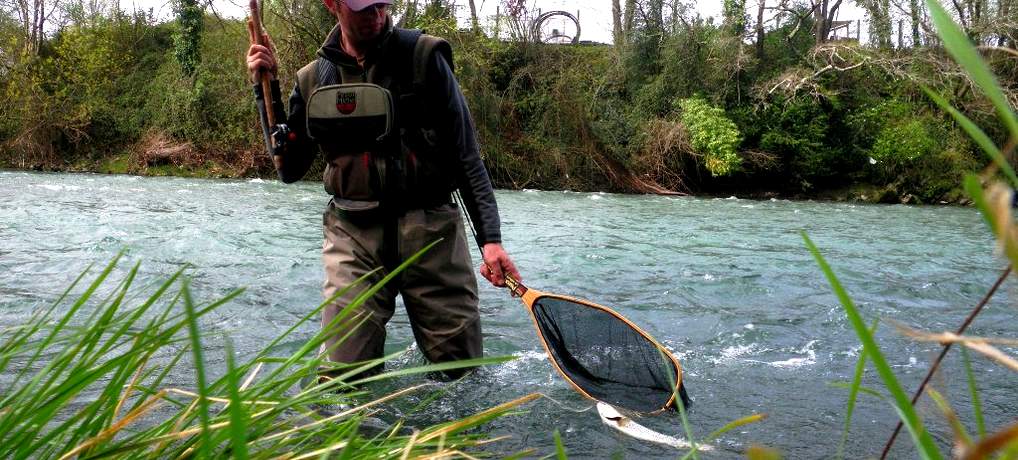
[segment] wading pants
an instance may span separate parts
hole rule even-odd
[[[324,239],[322,254],[325,271],[323,294],[326,299],[377,267],[389,266],[351,289],[325,308],[322,319],[322,328],[329,328],[334,318],[362,292],[383,278],[391,269],[437,239],[444,239],[373,296],[351,310],[347,319],[327,330],[329,338],[322,347],[331,361],[349,363],[383,357],[387,323],[394,314],[397,293],[402,296],[416,342],[426,358],[433,363],[480,357],[482,353],[477,288],[460,211],[455,204],[444,204],[432,209],[411,210],[389,225],[390,236],[386,245],[384,219],[365,218],[339,210],[331,202],[323,217]],[[386,251],[398,257],[396,263],[384,260]],[[396,243],[394,252],[387,246]],[[453,377],[460,373],[450,372]]]

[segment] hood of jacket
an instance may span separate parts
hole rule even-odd
[[[330,32],[322,45],[317,52],[317,55],[328,60],[337,66],[352,67],[356,68],[360,67],[356,58],[350,55],[342,48],[341,41],[342,33],[340,25],[337,23]],[[394,37],[394,27],[391,16],[387,15],[385,24],[379,37],[375,39],[367,51],[364,61],[366,67],[380,56],[383,50]]]

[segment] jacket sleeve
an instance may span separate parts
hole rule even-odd
[[[285,115],[281,100],[281,93],[278,80],[273,80],[271,84],[272,90],[272,109],[276,120],[281,120],[285,118],[287,126],[295,136],[295,140],[287,142],[284,147],[277,147],[273,152],[270,130],[267,120],[263,92],[260,84],[254,84],[255,99],[260,116],[264,142],[269,155],[278,155],[282,158],[281,167],[276,170],[280,180],[286,183],[291,183],[300,180],[308,172],[317,152],[316,147],[309,140],[306,130],[305,102],[296,83],[289,99],[289,110]]]
[[[444,144],[457,156],[452,163],[456,169],[453,174],[468,214],[476,232],[475,237],[478,245],[501,242],[500,219],[491,181],[480,155],[474,124],[466,102],[450,66],[440,53],[433,53],[428,70],[429,106],[439,108],[439,121],[437,127]]]

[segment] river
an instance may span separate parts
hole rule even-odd
[[[841,435],[848,391],[835,384],[850,381],[861,347],[835,296],[802,241],[803,230],[816,242],[869,322],[876,317],[931,331],[954,330],[987,291],[1007,263],[997,257],[987,227],[975,210],[969,208],[627,195],[532,191],[497,191],[505,242],[528,286],[585,298],[614,307],[674,351],[684,366],[684,379],[694,404],[688,417],[700,438],[734,419],[756,413],[768,414],[764,421],[729,432],[719,440],[720,458],[737,457],[752,444],[773,447],[790,458],[833,457]],[[105,265],[119,250],[128,249],[121,273],[140,260],[142,282],[157,282],[188,263],[196,297],[211,300],[244,286],[247,292],[206,319],[201,326],[211,336],[229,335],[241,355],[261,348],[320,302],[321,213],[327,198],[319,183],[286,184],[259,180],[212,180],[0,171],[0,328],[12,326],[57,297],[89,264]],[[411,426],[460,417],[535,391],[550,397],[525,407],[526,413],[498,420],[487,427],[493,435],[513,435],[491,449],[501,455],[531,447],[544,454],[554,453],[552,431],[558,429],[572,458],[674,458],[678,452],[624,437],[602,425],[589,403],[571,390],[549,364],[523,307],[503,291],[483,285],[481,303],[486,355],[519,357],[449,385],[429,410],[408,420]],[[876,456],[897,420],[889,402],[862,394],[847,443],[850,457]],[[1016,375],[982,358],[974,359],[989,429],[1000,428],[1018,416]],[[885,320],[876,336],[897,376],[911,393],[929,367],[939,347],[906,339]],[[1014,283],[1009,281],[970,329],[972,335],[1015,338]],[[973,431],[972,411],[959,352],[951,353],[936,384]],[[388,351],[413,348],[406,313],[398,311],[389,328]],[[928,399],[919,408],[940,446],[948,447],[951,430]],[[682,432],[677,417],[660,417],[640,422],[671,435]],[[313,324],[299,330],[283,352],[296,350],[314,331]],[[914,457],[911,440],[904,432],[893,454],[897,457]],[[212,344],[205,356],[223,369],[222,349]],[[863,380],[866,387],[884,391],[872,368]],[[414,349],[394,367],[420,362]]]

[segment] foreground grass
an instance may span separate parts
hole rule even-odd
[[[982,176],[971,174],[964,180],[964,188],[989,225],[997,240],[999,249],[1011,264],[981,304],[977,306],[958,333],[945,332],[937,334],[915,331],[902,327],[903,332],[914,340],[940,343],[944,348],[941,359],[952,344],[960,344],[977,431],[974,437],[942,394],[931,388],[924,389],[953,431],[954,443],[952,451],[945,455],[934,441],[910,399],[888,363],[874,337],[875,325],[867,327],[860,312],[819,250],[804,232],[803,239],[834,291],[863,347],[850,388],[844,431],[838,451],[839,459],[843,456],[856,398],[861,390],[861,380],[867,361],[875,368],[889,396],[888,400],[910,435],[919,457],[925,459],[952,457],[971,459],[999,458],[1018,459],[1018,420],[1006,427],[998,427],[996,433],[988,433],[982,414],[982,403],[967,350],[972,350],[1003,367],[1018,373],[1018,361],[990,343],[1014,346],[1018,341],[1005,339],[990,340],[985,338],[961,336],[961,332],[978,313],[1018,262],[1018,227],[1012,214],[1013,202],[1012,197],[1018,187],[1018,176],[1006,158],[1013,154],[1018,143],[1018,119],[999,83],[966,35],[951,18],[950,14],[935,0],[925,0],[933,21],[947,51],[961,67],[972,83],[993,105],[1009,138],[1004,148],[999,148],[976,124],[947,102],[946,98],[927,88],[923,88],[933,101],[954,118],[956,122],[984,152],[992,163]],[[885,445],[882,458],[887,456],[897,434],[896,430]],[[916,398],[923,393],[924,387],[916,392]],[[939,365],[939,358],[931,372]]]
[[[455,421],[420,429],[406,429],[399,424],[367,434],[360,426],[378,405],[428,390],[428,383],[381,395],[371,394],[355,385],[402,375],[503,362],[501,357],[399,370],[367,379],[358,378],[359,372],[381,361],[350,365],[326,362],[317,356],[326,333],[317,334],[291,356],[275,356],[268,353],[306,321],[316,317],[326,301],[248,361],[237,362],[227,339],[226,369],[208,369],[198,320],[242,293],[238,290],[212,303],[195,303],[182,272],[176,273],[144,297],[136,293],[137,264],[115,286],[111,276],[119,261],[119,255],[85,286],[82,295],[70,296],[91,276],[87,271],[56,301],[23,324],[0,332],[0,458],[225,458],[312,458],[334,453],[343,458],[403,458],[455,456],[493,441],[470,430],[538,397],[530,395]],[[348,312],[381,286],[355,286],[365,290],[332,325],[352,324],[361,320]],[[321,383],[313,383],[320,368],[328,368],[340,377]],[[193,380],[193,389],[174,388],[168,381]],[[101,286],[116,287],[100,297]]]

